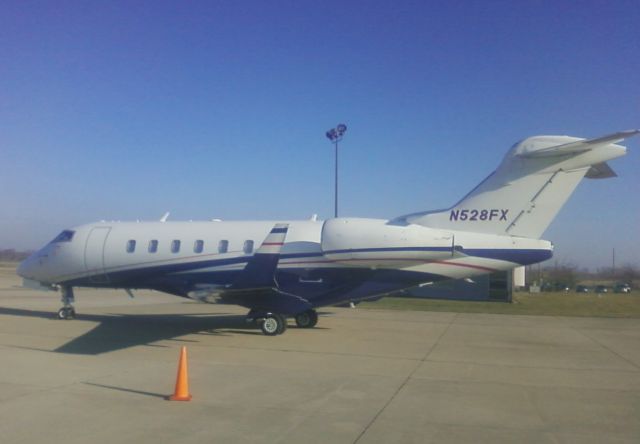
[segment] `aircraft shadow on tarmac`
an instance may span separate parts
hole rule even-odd
[[[141,345],[160,346],[152,343],[162,340],[171,340],[185,342],[197,342],[193,340],[178,339],[179,337],[190,334],[222,335],[231,334],[262,334],[257,328],[246,322],[246,317],[242,315],[233,315],[222,313],[207,315],[201,313],[193,314],[129,315],[109,314],[78,314],[76,319],[80,321],[88,321],[98,323],[93,329],[55,349],[54,352],[73,354],[94,355]],[[54,312],[0,307],[0,315],[20,316],[50,319],[56,322],[75,322],[69,321],[57,320]]]

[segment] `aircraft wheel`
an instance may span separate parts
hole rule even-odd
[[[74,319],[76,316],[75,309],[72,307],[64,307],[59,310],[57,314],[59,319],[67,320]]]
[[[273,336],[281,334],[286,330],[286,319],[280,315],[276,314],[267,314],[261,324],[261,329],[264,334],[268,336]]]
[[[279,317],[283,320],[282,321],[278,335],[284,333],[287,329],[287,317],[282,315]]]
[[[318,320],[318,315],[316,311],[312,309],[306,311],[295,316],[295,320],[296,324],[299,328],[313,328],[317,324]]]

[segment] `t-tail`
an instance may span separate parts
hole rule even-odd
[[[411,223],[429,227],[534,238],[540,238],[583,177],[594,179],[612,177],[616,175],[606,162],[626,154],[626,147],[616,144],[637,134],[640,130],[629,130],[589,140],[567,136],[537,136],[528,138],[514,145],[506,155],[497,169],[450,209],[417,213],[397,218],[396,222]]]

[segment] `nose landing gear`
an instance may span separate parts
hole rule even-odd
[[[58,319],[70,320],[76,318],[76,313],[74,308],[72,304],[75,302],[75,299],[72,287],[63,286],[62,285],[60,289],[61,293],[61,300],[64,306],[57,312]]]

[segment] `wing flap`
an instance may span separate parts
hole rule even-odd
[[[288,315],[294,315],[305,311],[313,307],[310,302],[303,298],[295,295],[283,292],[275,288],[261,288],[263,289],[240,290],[226,290],[221,293],[220,298],[222,302],[240,305],[267,312],[273,312]]]

